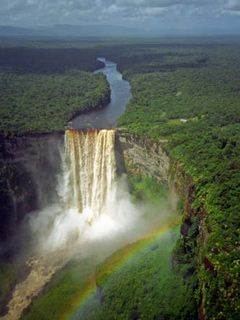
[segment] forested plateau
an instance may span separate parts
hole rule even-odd
[[[119,319],[160,319],[204,319],[237,320],[240,312],[239,286],[240,256],[240,216],[240,45],[223,41],[214,44],[210,38],[203,41],[185,39],[166,42],[158,40],[153,42],[95,45],[90,49],[0,48],[0,100],[1,134],[5,136],[61,131],[72,117],[80,111],[105,104],[109,99],[109,88],[104,76],[85,73],[97,68],[96,57],[103,56],[117,63],[119,69],[131,84],[133,97],[118,122],[118,129],[136,139],[144,140],[153,145],[160,143],[170,160],[169,180],[181,197],[177,208],[182,215],[181,230],[175,229],[172,236],[177,241],[175,246],[157,244],[131,264],[126,266],[113,276],[104,278],[106,298],[102,305],[94,304],[90,319],[114,319],[116,309]],[[36,319],[36,314],[41,314],[41,319],[47,319],[41,312],[45,307],[55,320],[59,314],[57,301],[63,301],[66,295],[76,291],[82,280],[76,281],[77,265],[73,263],[58,274],[33,304],[32,312],[26,313],[22,319]],[[137,174],[134,168],[129,168],[129,179],[133,197],[152,201],[163,198],[164,188],[152,177]],[[6,280],[1,290],[0,301],[4,301],[15,276],[13,268],[7,264],[2,264],[0,275]],[[1,164],[1,190],[6,189],[6,164]],[[69,54],[75,54],[75,50],[82,51],[85,58],[79,61],[70,58]],[[113,255],[99,270],[98,274],[101,285],[101,274],[113,260]],[[51,56],[65,57],[62,64],[52,63]],[[142,290],[137,287],[136,282],[145,283]],[[44,50],[53,50],[49,57]],[[151,279],[147,285],[144,278]],[[38,57],[43,57],[41,64]]]
[[[240,61],[239,57],[240,49],[239,45],[197,45],[193,46],[181,45],[162,47],[153,46],[132,48],[132,54],[123,49],[116,59],[126,78],[130,80],[133,92],[133,98],[124,114],[119,121],[119,126],[136,135],[142,137],[147,136],[153,141],[166,140],[163,147],[172,160],[172,172],[176,173],[180,171],[190,177],[188,200],[189,207],[185,204],[183,208],[185,219],[185,224],[189,225],[189,229],[178,242],[174,252],[173,259],[180,263],[185,278],[192,277],[193,285],[197,284],[194,296],[207,319],[237,319],[240,307],[239,294],[239,216],[240,208],[239,204],[240,186],[240,146],[239,142],[240,130]]]

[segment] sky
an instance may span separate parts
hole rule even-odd
[[[165,32],[172,30],[183,32],[224,33],[240,33],[240,0],[0,0],[0,25],[8,25],[26,27],[33,27],[60,24],[87,25],[85,24],[116,25],[145,30],[161,32]]]

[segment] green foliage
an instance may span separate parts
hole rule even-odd
[[[36,75],[32,74],[18,75],[11,73],[0,73],[0,117],[1,119],[0,132],[5,134],[12,133],[17,134],[50,132],[64,130],[67,123],[77,113],[104,106],[108,102],[110,93],[108,84],[104,75],[100,74],[92,74],[84,72],[74,71],[59,75]]]
[[[83,289],[88,277],[93,270],[93,266],[90,261],[86,260],[80,261],[76,260],[68,263],[61,271],[57,273],[49,284],[45,288],[41,295],[31,304],[30,308],[23,313],[21,319],[28,320],[49,320],[47,319],[57,320],[61,317],[66,308],[70,305],[73,298]]]
[[[134,175],[130,174],[128,177],[129,183],[130,183],[131,193],[133,197],[136,201],[140,201],[142,200],[157,204],[164,200],[166,200],[167,196],[167,191],[168,191],[167,187],[164,186],[160,184],[157,180],[152,177],[143,176],[139,175]]]
[[[178,263],[182,268],[175,267],[176,259],[182,259],[182,252],[175,253],[172,260],[172,252],[179,235],[179,228],[175,229],[149,243],[145,244],[144,240],[131,244],[116,252],[105,261],[95,270],[93,261],[78,261],[69,263],[50,283],[39,298],[33,302],[31,306],[21,319],[25,320],[38,319],[44,320],[50,318],[57,319],[67,310],[67,314],[71,314],[68,310],[74,310],[81,299],[75,298],[86,292],[85,288],[93,287],[93,292],[81,309],[74,314],[73,319],[102,319],[106,320],[119,319],[133,319],[137,318],[146,319],[197,319],[197,300],[193,298],[196,290],[196,278],[189,271],[192,267],[190,259],[195,255],[191,252],[188,259]],[[166,202],[167,194],[166,188],[160,185],[154,178],[130,175],[130,179],[132,196],[138,201],[157,203]],[[193,234],[197,224],[195,223],[189,238],[194,239]],[[187,276],[184,270],[188,265]],[[192,248],[189,241],[188,247]],[[128,259],[122,258],[129,255]]]
[[[48,42],[47,44],[43,42],[39,43],[39,47],[37,47],[36,43],[28,44],[28,47],[24,47],[22,40],[20,46],[6,47],[0,46],[0,67],[4,70],[10,70],[19,73],[26,73],[49,74],[66,72],[66,70],[78,69],[84,71],[93,71],[101,67],[102,63],[97,60],[97,51],[90,45],[78,45],[79,48],[71,48],[65,44],[61,47],[60,42]]]
[[[181,276],[172,269],[171,254],[173,248],[176,242],[178,232],[174,232],[170,232],[166,235],[159,238],[136,254],[123,265],[117,268],[114,273],[110,273],[101,281],[101,277],[105,270],[111,269],[112,261],[113,258],[108,259],[99,270],[99,280],[97,280],[101,289],[102,295],[101,302],[96,295],[92,297],[82,309],[75,315],[74,319],[87,319],[91,320],[104,319],[108,320],[115,319],[196,319],[196,305],[191,297],[188,293],[188,285],[183,281]],[[117,254],[121,255],[121,251]]]
[[[16,266],[12,265],[14,264],[6,263],[2,263],[1,261],[0,266],[0,310],[4,307],[5,307],[5,304],[7,296],[12,288],[12,287],[17,279],[17,275]]]
[[[207,302],[206,309],[208,319],[236,319],[240,307],[239,290],[237,286],[239,282],[239,245],[240,221],[239,217],[240,207],[239,197],[240,191],[240,141],[240,110],[239,106],[240,94],[240,47],[228,44],[228,46],[208,46],[169,48],[150,46],[144,51],[141,47],[138,53],[130,52],[127,57],[123,52],[118,53],[120,63],[125,75],[130,81],[132,86],[133,98],[118,125],[139,136],[147,136],[154,140],[162,139],[167,140],[164,147],[171,158],[180,163],[185,173],[192,177],[197,199],[193,204],[196,215],[202,207],[207,215],[202,224],[207,241],[198,244],[203,248],[199,256],[198,273],[201,287],[204,283],[204,297]],[[180,243],[184,250],[184,259],[188,259],[189,251],[185,250],[189,243]],[[197,55],[201,56],[201,62],[196,66],[191,65]],[[184,54],[185,67],[181,62]],[[149,59],[149,52],[153,53]]]
[[[134,319],[137,317],[143,319],[196,319],[196,305],[189,292],[189,285],[182,278],[172,267],[171,253],[178,237],[178,228],[156,239],[148,245],[144,246],[123,264],[117,262],[122,260],[122,256],[128,251],[131,253],[135,246],[139,247],[138,243],[130,245],[125,248],[118,251],[113,256],[109,258],[99,267],[94,277],[87,278],[93,268],[93,264],[89,261],[78,261],[69,263],[51,282],[40,297],[33,302],[30,309],[26,311],[22,318],[25,320],[36,319],[43,320],[51,318],[52,320],[57,319],[72,307],[76,308],[81,299],[77,299],[89,284],[93,288],[93,292],[86,301],[82,308],[72,317],[75,319],[103,319],[107,320],[118,319]],[[117,268],[113,267],[116,263]]]
[[[207,319],[232,320],[238,319],[240,309],[239,290],[239,257],[240,205],[239,201],[240,185],[240,110],[239,106],[240,94],[240,49],[238,45],[208,45],[195,41],[195,43],[168,43],[118,45],[99,48],[98,53],[116,61],[125,78],[131,82],[133,98],[119,122],[120,126],[139,136],[147,136],[153,140],[163,139],[167,143],[163,146],[171,158],[179,163],[186,174],[192,177],[196,198],[192,204],[192,208],[197,217],[191,220],[191,225],[187,235],[177,241],[168,239],[162,243],[158,243],[137,256],[113,274],[106,273],[105,281],[99,280],[104,298],[102,302],[95,295],[78,315],[85,319],[196,319],[196,302],[200,300],[200,291],[203,298]],[[59,91],[52,97],[56,80],[66,96],[66,90],[75,83],[72,75],[54,76],[38,76],[41,86],[31,85],[35,80],[32,75],[24,76],[14,76],[4,73],[1,79],[10,79],[14,86],[1,81],[1,106],[0,115],[3,120],[3,131],[25,132],[61,130],[75,111],[76,100],[70,100],[71,110],[66,111],[67,102]],[[57,319],[73,296],[84,287],[84,281],[78,266],[71,264],[54,278],[41,297],[34,302],[29,314],[24,315],[23,319]],[[153,180],[132,177],[132,192],[135,198],[155,201],[157,194],[162,192]],[[84,95],[88,88],[82,91],[85,101],[81,105],[82,95],[78,106],[86,106],[86,101],[91,101],[93,87],[86,96]],[[32,101],[33,96],[37,97],[29,108],[25,106],[26,102]],[[103,90],[98,90],[96,102],[100,92],[106,97],[106,86]],[[63,77],[68,77],[69,85],[60,81]],[[92,84],[93,78],[89,79],[82,84]],[[36,116],[40,119],[40,126],[35,122]],[[51,104],[43,99],[49,97]],[[24,93],[19,95],[14,88]],[[39,106],[37,100],[44,102]],[[30,86],[31,91],[25,90]],[[50,86],[51,92],[46,91]],[[31,119],[32,109],[34,113]],[[15,95],[19,98],[14,100]]]

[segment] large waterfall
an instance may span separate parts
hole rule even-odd
[[[94,272],[98,265],[118,249],[141,238],[162,223],[168,216],[166,212],[159,216],[159,209],[142,203],[139,206],[132,202],[125,175],[117,177],[117,168],[115,154],[115,130],[99,130],[95,129],[86,131],[74,130],[66,130],[65,135],[64,149],[61,149],[62,161],[62,169],[60,173],[57,188],[59,196],[48,206],[30,215],[28,221],[33,236],[31,241],[33,249],[27,263],[30,272],[17,286],[8,305],[9,310],[4,320],[14,320],[19,319],[24,309],[29,306],[31,301],[50,280],[52,276],[68,262],[73,259],[89,263],[89,272]]]
[[[115,144],[115,130],[95,130],[80,131],[76,130],[67,130],[65,134],[65,147],[64,172],[64,192],[62,193],[64,205],[66,209],[72,208],[77,209],[79,213],[85,213],[89,218],[89,223],[95,217],[100,215],[102,211],[106,209],[106,205],[109,201],[113,191],[116,178],[116,163],[114,146]]]

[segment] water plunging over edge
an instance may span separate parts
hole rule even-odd
[[[62,173],[67,176],[65,178],[65,187],[61,186],[65,191],[63,198],[64,206],[66,209],[73,208],[77,209],[80,213],[88,212],[90,222],[95,216],[99,216],[105,208],[111,196],[111,192],[113,189],[116,178],[115,140],[115,130],[100,130],[94,129],[86,131],[76,130],[67,130],[65,133],[65,172]]]
[[[61,172],[57,188],[59,195],[59,203],[52,205],[38,213],[32,220],[32,230],[40,249],[36,257],[31,257],[27,263],[30,267],[30,272],[26,279],[18,284],[8,305],[9,311],[4,319],[11,320],[19,319],[23,311],[40,292],[43,286],[50,281],[53,275],[69,261],[80,247],[83,255],[92,250],[95,255],[100,255],[98,245],[102,245],[102,260],[116,250],[130,242],[135,241],[157,224],[144,218],[145,208],[141,208],[132,203],[126,184],[121,185],[120,177],[117,177],[117,167],[115,155],[115,130],[111,129],[116,125],[116,121],[123,112],[131,96],[130,86],[128,82],[122,79],[122,75],[117,70],[117,65],[102,58],[106,67],[95,72],[102,72],[106,75],[111,87],[111,102],[106,108],[76,117],[70,125],[73,129],[66,130]]]

